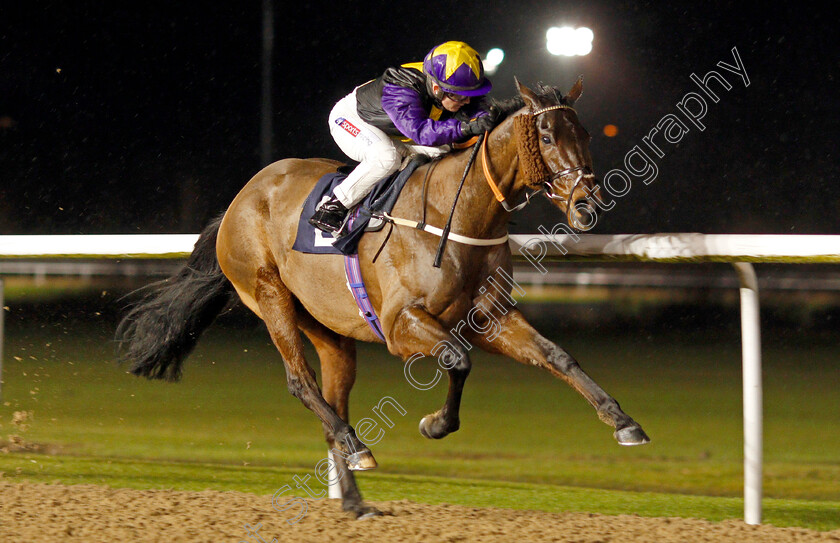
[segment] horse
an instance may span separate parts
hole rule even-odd
[[[260,170],[234,199],[224,214],[204,228],[183,270],[153,287],[127,312],[116,329],[123,360],[131,361],[131,373],[149,378],[178,380],[182,364],[202,333],[235,296],[262,319],[283,360],[289,391],[320,419],[329,449],[333,451],[343,509],[357,518],[380,514],[362,500],[353,472],[377,467],[376,459],[349,423],[348,400],[356,375],[355,341],[382,342],[362,317],[346,285],[343,256],[306,254],[292,250],[302,204],[318,179],[342,165],[337,161],[317,159],[283,159]],[[385,230],[365,234],[358,244],[358,256],[371,303],[378,317],[388,351],[408,363],[418,357],[435,356],[448,374],[449,386],[443,408],[420,419],[419,432],[429,439],[439,439],[459,429],[461,394],[471,368],[469,350],[473,346],[539,367],[566,381],[593,406],[600,420],[615,428],[614,437],[622,446],[648,443],[648,436],[563,348],[545,338],[526,321],[511,297],[498,295],[497,288],[512,271],[509,243],[477,245],[448,242],[439,268],[431,266],[440,240],[421,229],[396,227],[386,241]],[[572,107],[583,91],[580,78],[565,96],[554,87],[541,86],[534,91],[516,81],[518,95],[499,104],[502,110],[498,124],[486,136],[480,161],[491,182],[475,167],[468,171],[451,223],[451,232],[473,239],[505,239],[512,208],[506,200],[515,201],[530,189],[543,192],[574,227],[587,222],[587,204],[597,187],[589,147],[590,138]],[[468,150],[459,150],[418,168],[406,183],[391,214],[420,222],[442,225],[447,221],[459,182],[470,158]],[[321,386],[305,356],[301,331],[313,343],[321,366]],[[493,318],[500,326],[493,338],[481,333]],[[474,326],[463,326],[464,317],[478,306],[483,311],[470,313]]]

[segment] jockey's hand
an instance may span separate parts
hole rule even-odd
[[[461,132],[464,137],[470,137],[482,134],[487,131],[491,131],[495,124],[494,118],[490,115],[484,115],[468,122],[461,122]]]

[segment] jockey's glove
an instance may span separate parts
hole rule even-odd
[[[472,120],[468,122],[462,122],[460,127],[463,137],[470,137],[482,134],[487,131],[491,131],[495,124],[495,120],[492,115],[485,115]]]

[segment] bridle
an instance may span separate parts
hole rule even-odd
[[[591,179],[595,177],[591,169],[586,165],[572,167],[553,173],[550,178],[542,183],[544,187],[530,193],[526,193],[526,200],[519,205],[511,206],[506,202],[506,198],[502,193],[489,170],[486,153],[487,137],[482,140],[482,164],[485,178],[496,198],[506,211],[510,212],[518,210],[528,205],[533,197],[541,193],[551,200],[559,200],[565,204],[569,224],[572,225],[572,197],[581,181],[585,179]],[[560,196],[554,192],[556,182],[561,178],[576,172],[580,172],[572,185],[567,197]],[[562,109],[570,109],[574,111],[572,107],[564,104],[558,104],[539,109],[530,114],[535,118],[546,112]]]
[[[585,179],[594,179],[595,177],[590,168],[586,166],[578,166],[562,170],[552,175],[551,179],[544,183],[545,188],[540,190],[545,193],[546,197],[553,200],[558,200],[566,204],[567,214],[571,222],[572,197],[581,181]],[[576,178],[566,198],[553,192],[554,184],[559,178],[573,173],[578,171],[582,172]]]

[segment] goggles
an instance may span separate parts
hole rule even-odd
[[[467,96],[459,95],[447,92],[444,92],[444,97],[449,99],[454,102],[459,103],[465,103],[469,101],[471,97]]]

